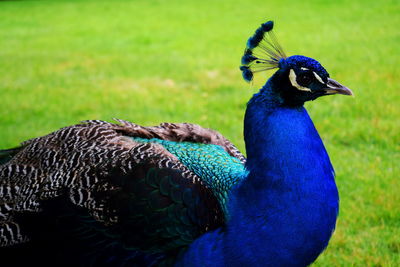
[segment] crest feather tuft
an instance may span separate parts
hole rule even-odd
[[[279,67],[281,60],[287,58],[282,48],[278,42],[275,35],[272,31],[274,25],[273,21],[268,21],[263,23],[248,40],[247,43],[246,48],[242,57],[241,62],[242,66],[239,68],[242,72],[243,77],[246,81],[250,82],[253,78],[254,73],[276,68],[280,68]]]

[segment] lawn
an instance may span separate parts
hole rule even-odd
[[[243,152],[242,122],[246,103],[272,72],[259,74],[253,84],[245,84],[238,68],[246,40],[259,24],[272,18],[276,23],[275,32],[288,55],[301,54],[315,58],[325,66],[332,77],[352,89],[356,97],[331,96],[320,99],[306,106],[328,150],[336,171],[341,200],[340,214],[336,230],[328,248],[313,266],[400,266],[400,260],[400,132],[400,73],[399,69],[400,21],[400,1],[395,1],[285,1],[171,0],[139,0],[135,1],[0,1],[0,87],[2,107],[0,111],[0,148],[16,147],[21,141],[48,133],[64,126],[88,119],[109,120],[119,118],[150,126],[165,121],[195,123],[218,130],[234,142]]]

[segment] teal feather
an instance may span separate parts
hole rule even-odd
[[[239,160],[228,153],[220,146],[212,144],[206,144],[186,142],[177,142],[159,139],[155,138],[151,139],[139,138],[134,138],[135,141],[146,143],[157,143],[161,145],[172,154],[190,170],[196,174],[207,187],[211,189],[221,205],[227,217],[226,201],[227,202],[229,192],[232,187],[237,184],[245,178],[247,174],[245,167]]]

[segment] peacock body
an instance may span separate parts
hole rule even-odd
[[[232,143],[216,131],[185,123],[178,124],[166,123],[152,127],[145,127],[121,120],[116,123],[89,121],[61,129],[48,135],[24,142],[19,148],[0,151],[0,243],[3,261],[14,265],[26,261],[43,265],[135,266],[306,266],[313,262],[327,245],[335,226],[338,212],[338,194],[334,179],[334,171],[319,135],[303,106],[304,102],[328,94],[351,94],[350,90],[331,79],[325,69],[315,60],[301,56],[286,57],[271,32],[273,25],[271,21],[262,25],[249,40],[242,61],[243,78],[250,81],[256,71],[274,68],[278,69],[261,90],[251,98],[247,106],[244,125],[247,160]]]

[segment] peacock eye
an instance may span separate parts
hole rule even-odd
[[[310,74],[312,73],[304,72],[302,73],[301,74],[297,76],[297,80],[298,84],[305,87],[311,83],[313,79],[313,76]]]

